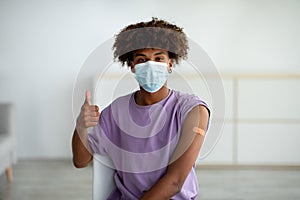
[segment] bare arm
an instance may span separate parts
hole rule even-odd
[[[87,139],[87,133],[80,134],[83,136],[79,136],[79,135],[76,129],[75,128],[72,140],[72,144],[73,162],[74,166],[78,168],[82,168],[85,167],[91,162],[92,158],[91,151],[90,151]]]
[[[166,174],[148,191],[144,195],[140,200],[168,200],[178,193],[181,189],[196,160],[201,148],[204,139],[204,135],[200,134],[194,132],[194,128],[206,131],[209,117],[209,114],[207,110],[204,106],[197,106],[190,111],[183,125],[182,130],[182,135],[171,160],[173,161],[168,167]]]
[[[98,123],[99,117],[100,115],[98,106],[90,105],[91,103],[91,96],[89,91],[87,91],[86,94],[86,98],[76,122],[76,126],[72,139],[72,144],[73,162],[74,166],[78,168],[82,168],[87,166],[92,160],[91,150],[88,142],[87,135],[87,129],[90,127],[96,126]]]

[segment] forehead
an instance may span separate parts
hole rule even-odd
[[[144,56],[160,55],[168,55],[168,51],[162,49],[150,48],[146,48],[144,49],[140,49],[133,52],[133,55],[136,56],[141,56],[146,55]]]

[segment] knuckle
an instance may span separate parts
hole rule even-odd
[[[88,117],[86,116],[84,116],[83,119],[84,122],[88,122]]]
[[[89,123],[87,122],[85,122],[84,125],[87,129],[89,127]]]

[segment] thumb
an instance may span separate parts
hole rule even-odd
[[[91,94],[89,90],[87,90],[85,96],[85,102],[89,104],[90,106],[91,104]]]

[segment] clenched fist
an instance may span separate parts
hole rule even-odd
[[[91,95],[90,91],[86,91],[85,100],[84,104],[82,105],[80,113],[76,121],[76,128],[79,133],[84,132],[88,129],[87,128],[96,126],[98,123],[100,115],[99,108],[97,105],[91,105]]]

